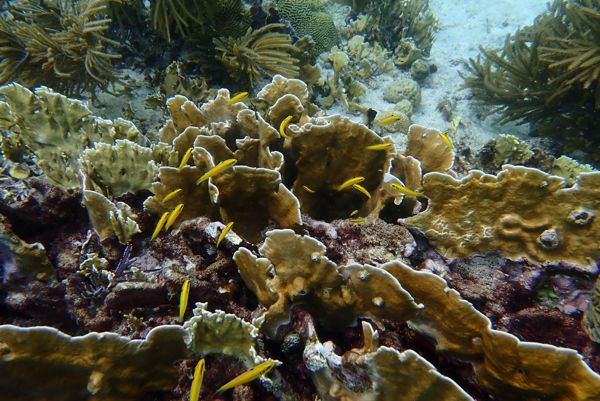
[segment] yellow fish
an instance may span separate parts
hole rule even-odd
[[[188,162],[191,156],[193,149],[193,147],[190,147],[185,153],[178,167],[178,171],[181,171],[183,168]]]
[[[165,227],[167,231],[173,224],[181,213],[183,209],[184,205],[183,203],[179,203],[171,213],[168,218]]]
[[[186,311],[188,302],[190,287],[190,281],[186,279],[182,286],[181,295],[180,293],[179,314],[179,321],[183,321],[184,316]]]
[[[163,213],[163,214],[159,220],[151,237],[151,240],[154,240],[158,235],[164,226],[169,216],[170,212],[166,211],[168,212]]]
[[[310,193],[315,193],[316,191],[312,189],[305,185],[303,185],[303,189]]]
[[[354,217],[354,216],[358,215],[359,211],[360,210],[354,210],[350,213],[350,217]]]
[[[362,186],[358,184],[354,184],[351,186],[363,194],[369,199],[371,199],[371,195],[367,189]]]
[[[401,184],[395,183],[391,183],[391,186],[401,192],[407,195],[412,196],[422,196],[423,192],[416,191],[412,190]]]
[[[280,133],[283,138],[288,138],[288,136],[285,132],[285,130],[287,126],[293,118],[293,116],[291,115],[289,116],[288,116],[282,121],[280,125],[279,130]]]
[[[453,145],[451,141],[446,132],[440,132],[440,136],[443,141],[448,145],[448,147],[452,149],[453,147]]]
[[[216,391],[215,395],[218,395],[236,386],[248,383],[264,375],[270,371],[276,365],[276,361],[265,361],[238,376],[222,386]]]
[[[227,224],[220,234],[217,240],[216,247],[218,248],[220,244],[227,234],[231,229],[234,223],[235,222],[231,222]]]
[[[227,104],[232,104],[245,98],[250,94],[247,92],[240,92],[235,95],[229,100],[228,99]]]
[[[397,121],[401,119],[401,117],[396,115],[391,115],[387,117],[382,119],[377,122],[376,121],[376,125],[383,125],[391,123]]]
[[[340,191],[355,184],[357,184],[365,180],[365,177],[359,176],[355,177],[354,177],[347,180],[338,187],[337,190]]]
[[[231,166],[237,163],[237,159],[228,159],[218,164],[202,175],[196,182],[197,186],[211,177],[221,172]]]
[[[198,401],[201,387],[205,370],[205,362],[204,357],[198,361],[194,371],[194,375],[190,392],[190,401]]]
[[[367,150],[383,150],[393,147],[393,143],[383,143],[381,144],[371,145],[366,147]]]
[[[362,218],[355,218],[348,220],[353,223],[362,223],[366,221],[366,219]]]
[[[182,192],[182,190],[183,189],[179,188],[175,190],[166,195],[162,200],[163,203],[168,201],[174,198]]]

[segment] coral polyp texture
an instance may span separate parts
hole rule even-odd
[[[433,43],[438,25],[427,0],[298,1],[196,0],[66,0],[42,2],[22,0],[0,3],[0,83],[0,177],[0,399],[64,401],[222,400],[367,401],[600,401],[600,279],[600,173],[592,166],[550,151],[546,140],[530,143],[519,133],[508,130],[479,149],[472,147],[474,114],[454,105],[455,93],[441,107],[447,122],[429,124],[419,108],[431,107],[434,71],[455,63],[438,63]],[[509,38],[510,51],[486,57],[505,68],[504,57],[540,52],[535,64],[562,71],[558,76],[534,82],[547,92],[569,84],[574,92],[559,90],[544,108],[575,94],[596,93],[596,0],[553,3],[541,20],[565,34],[534,48],[520,48]],[[472,60],[470,86],[479,95],[511,74]],[[535,120],[537,111],[527,111],[528,102],[519,112],[504,110],[511,119]],[[501,93],[518,102],[533,100],[501,84]],[[555,118],[586,123],[565,107]]]
[[[582,173],[573,186],[568,187],[563,177],[553,176],[536,169],[517,166],[506,165],[497,176],[488,175],[480,171],[473,171],[461,180],[445,174],[433,173],[425,175],[423,182],[423,191],[430,200],[429,208],[423,213],[408,219],[407,223],[420,228],[443,252],[452,257],[465,256],[478,252],[495,250],[510,258],[527,258],[537,263],[565,261],[579,265],[591,267],[600,256],[598,241],[600,237],[600,226],[597,216],[600,211],[600,173]]]

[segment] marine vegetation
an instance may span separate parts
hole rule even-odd
[[[465,77],[465,87],[470,89],[480,103],[491,106],[489,113],[499,113],[499,122],[532,123],[532,133],[555,138],[556,147],[568,152],[580,149],[587,151],[589,160],[598,162],[597,147],[600,142],[600,0],[578,0],[570,2],[555,0],[548,7],[548,11],[537,17],[533,25],[523,28],[507,36],[503,49],[482,49],[482,54],[468,63],[468,73]]]
[[[10,3],[7,11],[0,15],[0,83],[18,81],[29,87],[42,84],[48,85],[67,94],[77,94],[84,90],[93,91],[97,88],[106,88],[109,83],[118,79],[119,73],[114,64],[121,56],[114,51],[120,47],[119,43],[107,37],[106,33],[110,27],[111,20],[105,17],[109,0],[88,0],[80,1],[68,0],[56,2],[39,2],[27,0]]]
[[[298,77],[300,72],[299,61],[293,54],[301,52],[297,47],[292,44],[291,38],[288,34],[271,31],[283,28],[285,24],[269,24],[254,30],[249,28],[245,35],[239,38],[227,37],[213,39],[217,53],[216,58],[225,66],[233,79],[248,81],[252,87],[263,78],[269,78],[277,74],[292,78]]]

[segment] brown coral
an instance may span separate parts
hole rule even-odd
[[[566,261],[585,266],[593,265],[600,256],[598,241],[600,237],[600,223],[597,218],[600,211],[600,173],[582,173],[573,187],[567,188],[563,178],[549,175],[537,169],[508,165],[496,176],[487,175],[480,171],[472,171],[460,181],[447,174],[433,173],[425,175],[423,185],[424,194],[430,199],[430,205],[425,212],[407,219],[408,223],[419,228],[448,256],[465,256],[481,252],[498,251],[510,258],[527,258],[540,263]]]

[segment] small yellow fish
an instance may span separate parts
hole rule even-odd
[[[232,104],[245,98],[250,94],[247,92],[240,92],[235,95],[229,100],[228,99],[227,104]]]
[[[186,279],[182,286],[180,297],[179,312],[179,321],[183,321],[184,316],[186,311],[189,297],[190,285],[190,281]]]
[[[194,375],[190,392],[190,401],[198,401],[201,387],[205,370],[205,362],[204,357],[198,361],[194,371]]]
[[[348,220],[353,223],[362,223],[366,221],[366,219],[362,218],[355,218]]]
[[[369,150],[383,150],[393,147],[393,143],[387,143],[387,142],[385,143],[367,146],[366,149]]]
[[[446,132],[440,132],[440,136],[443,141],[448,145],[448,147],[452,149],[453,147],[453,145],[451,141]]]
[[[220,244],[227,234],[231,229],[234,223],[235,222],[231,222],[227,224],[220,234],[217,240],[216,247],[218,248]]]
[[[221,172],[231,166],[232,166],[237,163],[237,159],[227,159],[220,163],[215,166],[201,176],[196,182],[197,186],[211,177]]]
[[[171,213],[168,218],[165,227],[167,231],[173,224],[181,213],[183,209],[184,205],[183,203],[179,203],[174,209]]]
[[[359,210],[354,210],[350,213],[350,217],[352,217],[356,216],[359,212]]]
[[[181,171],[185,165],[187,165],[188,162],[191,156],[193,149],[193,147],[190,147],[185,153],[181,160],[181,161],[178,167],[178,171]]]
[[[348,179],[337,188],[338,191],[340,191],[355,184],[357,184],[365,180],[365,177],[359,176]]]
[[[165,212],[160,218],[151,237],[151,240],[154,240],[158,235],[164,226],[169,216],[170,212]]]
[[[391,123],[397,121],[401,119],[401,117],[396,115],[391,115],[387,117],[382,119],[377,122],[376,121],[376,125],[383,125]]]
[[[362,186],[358,184],[353,184],[352,187],[357,190],[363,194],[369,199],[371,199],[371,195],[367,189]]]
[[[162,200],[163,203],[168,201],[174,198],[178,195],[183,191],[181,188],[179,188],[175,190],[166,195]]]
[[[248,383],[264,375],[270,371],[276,365],[276,361],[265,361],[238,376],[222,386],[216,391],[215,395],[218,395],[236,386]]]
[[[293,118],[293,116],[291,115],[289,115],[282,121],[280,125],[279,130],[280,133],[283,138],[288,138],[288,136],[285,132],[285,130],[287,126]]]
[[[395,183],[391,183],[391,186],[401,192],[407,195],[412,196],[422,196],[423,192],[416,191],[412,190],[401,184]]]
[[[316,191],[312,189],[305,185],[303,185],[303,189],[310,193],[315,193]]]

